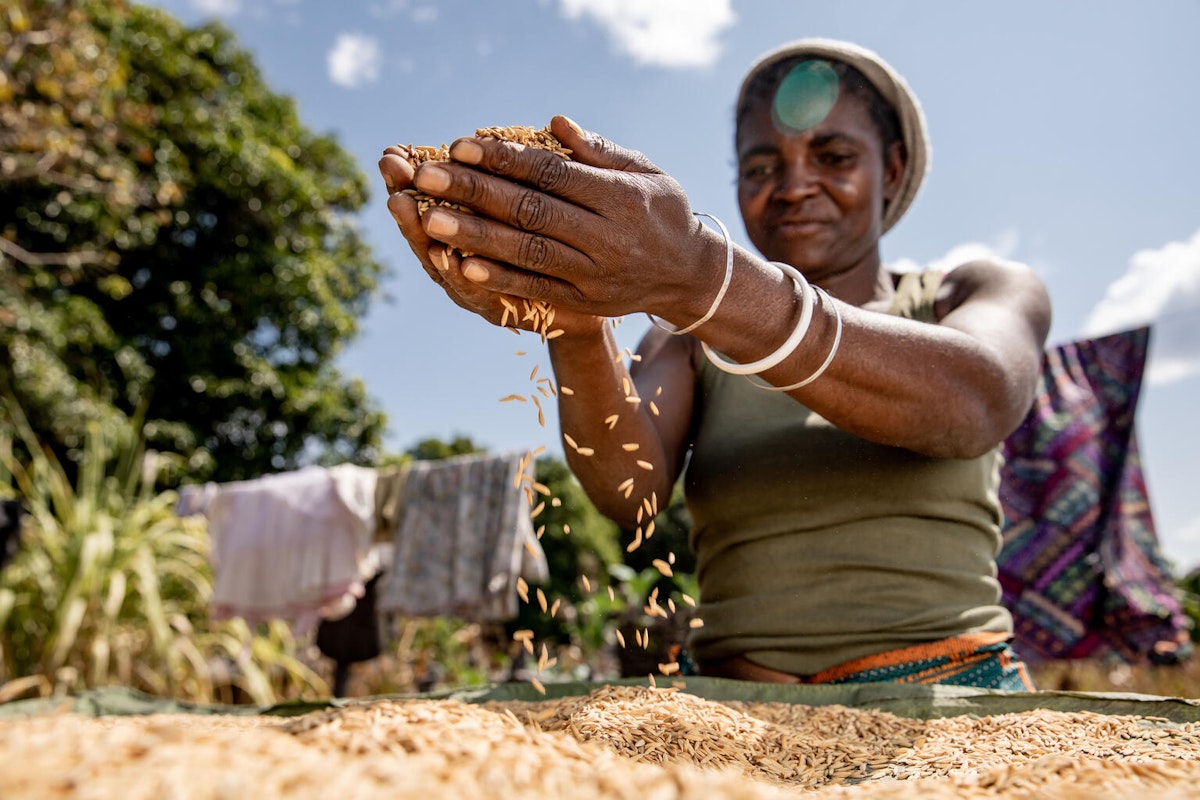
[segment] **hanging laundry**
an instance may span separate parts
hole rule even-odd
[[[1014,616],[1016,648],[1027,659],[1076,659],[1113,651],[1128,660],[1166,662],[1181,659],[1190,652],[1189,626],[1169,564],[1160,552],[1137,444],[1135,418],[1151,329],[1144,327],[1107,336],[1047,348],[1036,401],[1024,422],[1005,442],[1000,496],[1005,515],[1004,540],[997,564],[1005,603]]]
[[[518,615],[516,581],[521,576],[533,583],[545,581],[549,573],[545,555],[534,533],[527,496],[528,476],[521,472],[523,458],[518,454],[486,455],[475,454],[432,461],[421,461],[379,474],[380,526],[392,532],[393,560],[380,584],[379,611],[409,616],[449,616],[472,621],[504,621]]]
[[[346,616],[364,592],[364,585],[379,569],[371,549],[376,531],[376,470],[345,464],[330,468],[314,466],[240,482],[207,485],[181,492],[176,511],[182,514],[203,513],[208,519],[214,586],[209,612],[215,620],[239,616],[252,624],[273,619],[286,620],[300,636],[311,630],[321,620]]]

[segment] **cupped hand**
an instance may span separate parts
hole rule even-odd
[[[560,116],[551,120],[551,131],[572,153],[570,161],[545,150],[489,138],[462,138],[450,145],[451,162],[428,162],[418,167],[411,181],[423,193],[473,209],[474,214],[441,207],[431,208],[420,221],[427,236],[489,259],[465,266],[464,278],[495,292],[552,303],[556,308],[607,317],[647,311],[672,319],[694,314],[687,302],[697,295],[711,297],[720,281],[725,246],[719,235],[703,226],[693,215],[682,187],[641,154],[618,146]]]
[[[560,329],[564,334],[594,333],[603,325],[603,320],[592,315],[554,308],[552,318],[547,322],[545,314],[533,309],[526,298],[505,294],[465,276],[464,272],[473,274],[480,270],[491,272],[512,268],[476,254],[463,259],[452,246],[431,237],[422,225],[415,198],[403,190],[412,188],[414,171],[401,147],[393,146],[385,149],[378,165],[389,195],[387,207],[423,269],[457,305],[482,317],[493,324],[547,334]]]

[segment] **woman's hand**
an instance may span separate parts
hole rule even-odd
[[[547,333],[560,329],[565,334],[594,333],[603,323],[602,319],[565,310],[555,309],[553,318],[546,324],[542,314],[528,314],[529,306],[523,298],[503,294],[465,277],[463,272],[480,270],[493,271],[506,267],[481,256],[462,258],[453,247],[430,236],[423,227],[415,199],[403,191],[412,187],[413,169],[400,146],[386,148],[378,165],[389,195],[387,206],[414,254],[429,277],[437,283],[457,305],[482,317],[493,324]]]
[[[550,152],[489,138],[462,138],[450,146],[451,162],[427,162],[416,168],[413,184],[424,193],[473,209],[475,215],[441,207],[432,208],[421,220],[427,239],[445,242],[488,259],[465,264],[462,273],[468,281],[492,291],[550,303],[558,308],[602,317],[649,311],[682,325],[702,316],[724,277],[725,242],[693,216],[682,187],[642,156],[581,130],[561,115],[551,120],[551,131],[573,154],[569,161]]]

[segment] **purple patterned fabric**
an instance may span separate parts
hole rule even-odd
[[[1075,659],[1113,652],[1130,661],[1166,660],[1187,650],[1189,621],[1182,610],[1171,569],[1159,549],[1138,450],[1134,424],[1151,329],[1144,327],[1107,336],[1047,348],[1037,397],[1025,421],[1005,442],[1000,498],[1005,514],[1004,540],[998,563],[1005,604],[1014,615],[1016,650],[1026,659]]]

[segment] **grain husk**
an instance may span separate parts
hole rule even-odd
[[[922,720],[867,709],[706,700],[669,687],[605,686],[581,696],[472,704],[457,700],[373,699],[293,717],[170,714],[96,718],[61,712],[0,721],[0,784],[5,798],[311,798],[339,796],[365,798],[593,797],[598,798],[884,798],[888,800],[940,800],[944,798],[1058,799],[1154,797],[1159,800],[1190,797],[1200,778],[1200,734],[1195,725],[1147,717],[1048,711]]]

